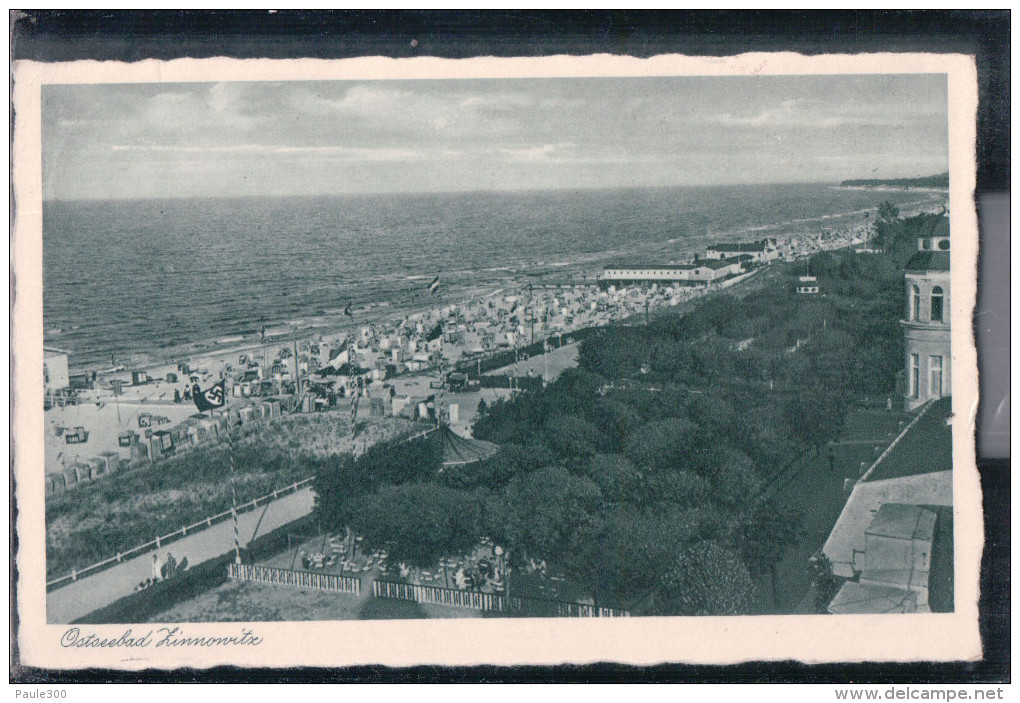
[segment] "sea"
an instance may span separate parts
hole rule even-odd
[[[927,209],[946,201],[944,192],[844,189],[831,184],[333,196],[44,202],[44,344],[72,352],[72,365],[79,368],[170,359],[212,345],[258,338],[262,329],[306,331],[388,315],[401,315],[436,304],[426,287],[438,275],[447,300],[499,289],[514,290],[539,276],[592,277],[607,263],[623,261],[675,262],[713,241],[808,233],[869,222],[864,214],[886,199],[903,208]],[[354,317],[343,315],[349,304]]]

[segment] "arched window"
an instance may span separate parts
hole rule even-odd
[[[934,322],[943,322],[943,313],[944,307],[943,303],[944,299],[943,290],[940,286],[936,286],[932,289],[931,298],[931,320]]]
[[[909,319],[915,321],[919,320],[920,314],[920,292],[918,286],[914,285],[911,287],[910,298],[910,310]]]

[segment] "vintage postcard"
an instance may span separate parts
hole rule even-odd
[[[56,668],[574,663],[944,661],[980,658],[977,609],[982,523],[973,436],[978,374],[970,320],[976,292],[975,138],[976,72],[970,56],[919,54],[816,56],[757,54],[706,59],[677,56],[440,60],[82,62],[14,65],[14,420],[18,645],[23,664]]]

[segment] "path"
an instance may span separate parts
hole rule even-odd
[[[567,369],[577,366],[578,344],[568,344],[561,347],[552,349],[546,354],[548,367],[548,380],[552,382]],[[546,367],[542,353],[503,367],[486,372],[485,375],[495,376],[502,375],[527,376],[529,375],[541,377]]]
[[[861,462],[871,463],[876,458],[871,445],[880,443],[888,445],[895,436],[900,413],[853,409],[841,438],[833,444],[836,450],[835,465],[830,467],[826,449],[820,455],[806,454],[795,469],[795,474],[776,492],[775,499],[782,509],[802,513],[803,540],[788,548],[777,565],[777,588],[775,612],[784,614],[806,612],[813,612],[812,591],[813,575],[808,561],[823,545],[846,503],[848,495],[843,489],[844,479],[856,480],[861,476]],[[885,440],[857,440],[861,433],[872,437],[885,432],[876,432],[876,427],[890,432]],[[766,576],[762,583],[763,589],[772,596]]]
[[[234,546],[232,521],[228,519],[203,530],[179,539],[160,549],[151,551],[50,592],[47,596],[47,622],[52,623],[70,623],[133,593],[136,586],[151,576],[153,553],[157,554],[161,563],[165,561],[167,552],[172,552],[178,561],[186,557],[192,567],[231,552]],[[303,517],[311,512],[314,504],[314,495],[311,488],[305,488],[268,504],[259,529],[259,535],[263,535]],[[260,508],[240,515],[238,519],[242,546],[252,539],[258,522],[264,511]]]

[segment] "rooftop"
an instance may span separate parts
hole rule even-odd
[[[906,539],[916,539],[931,540],[933,535],[936,514],[917,505],[897,503],[887,503],[881,506],[867,529],[866,534],[878,536]]]
[[[618,270],[622,269],[633,270],[650,270],[685,271],[697,268],[702,264],[667,264],[645,263],[627,263],[623,264],[606,265],[604,270]]]
[[[946,397],[930,403],[926,410],[922,409],[924,413],[884,458],[880,459],[865,476],[863,481],[872,482],[937,472],[952,471],[952,427],[950,423],[952,415],[951,397]]]
[[[765,251],[770,247],[766,239],[754,242],[724,243],[715,244],[707,247],[708,250],[721,251],[748,252],[761,252]]]
[[[728,258],[726,259],[710,259],[700,262],[700,265],[712,269],[717,269],[729,266],[739,262],[737,258]]]
[[[933,222],[928,226],[927,231],[919,235],[922,237],[950,237],[950,229],[948,217],[940,217],[936,219],[933,218]]]
[[[950,253],[947,251],[916,251],[906,263],[905,268],[906,271],[950,271]]]
[[[897,613],[914,612],[917,607],[916,603],[917,597],[913,591],[891,587],[857,583],[852,581],[844,584],[829,606],[829,612],[839,614],[884,613]]]
[[[950,416],[951,398],[944,398],[921,407],[923,414],[902,434],[889,452],[880,458],[854,487],[822,550],[832,564],[834,574],[846,578],[854,577],[853,561],[855,553],[865,549],[865,534],[882,508],[888,504],[907,504],[931,509],[937,506],[951,506],[953,502],[953,485],[951,442],[951,427],[945,423]],[[891,521],[883,520],[880,524],[891,522],[897,509],[886,511]]]

